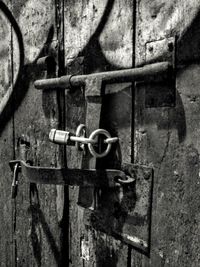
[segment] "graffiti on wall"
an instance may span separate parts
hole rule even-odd
[[[21,71],[24,64],[24,47],[22,35],[19,27],[14,17],[7,6],[0,0],[0,8],[1,12],[0,17],[0,26],[1,24],[0,30],[1,37],[0,44],[1,44],[0,49],[1,64],[0,67],[0,100],[1,98],[0,107],[0,114],[2,114],[8,105],[11,100],[13,93],[13,87],[14,79],[13,74],[14,70],[11,62],[12,60],[12,53],[13,48],[11,44],[14,37],[17,41],[16,43],[17,45],[17,49],[18,51],[16,55],[17,63],[18,66],[16,70],[16,79]],[[11,24],[13,29],[13,33],[12,35],[11,28]]]
[[[0,1],[0,9],[1,13],[0,15],[1,41],[0,54],[1,58],[0,75],[0,121],[1,123],[0,134],[4,128],[4,127],[20,104],[28,90],[33,73],[37,76],[38,71],[36,67],[36,63],[38,58],[44,55],[44,51],[47,51],[52,41],[54,33],[54,29],[48,16],[47,20],[42,19],[48,1],[39,1],[38,6],[39,10],[36,9],[37,5],[31,1],[20,1],[24,3],[20,8],[20,2],[17,3],[16,8],[11,12],[9,7],[2,1]],[[41,21],[40,25],[40,29],[37,21]],[[52,9],[50,5],[48,9]],[[50,18],[52,21],[52,16]]]
[[[0,55],[1,59],[0,74],[0,113],[1,131],[6,123],[20,104],[28,90],[29,84],[34,72],[37,73],[36,62],[38,58],[44,54],[44,49],[48,50],[52,42],[56,41],[55,22],[55,2],[51,0],[34,1],[30,0],[20,0],[12,3],[12,7],[5,4],[5,1],[0,1],[0,37]],[[84,54],[93,65],[92,71],[97,70],[99,65],[105,65],[105,70],[127,68],[134,65],[134,54],[137,53],[137,41],[135,48],[133,47],[134,31],[134,13],[132,1],[109,0],[107,1],[91,0],[75,1],[70,0],[65,3],[64,13],[65,49],[65,59],[66,67],[78,56]],[[138,3],[138,7],[145,12],[147,20],[152,22],[147,24],[145,21],[140,21],[140,25],[144,25],[141,32],[136,31],[141,43],[146,44],[150,35],[154,40],[163,38],[167,35],[172,36],[170,35],[179,34],[178,45],[178,56],[184,61],[195,59],[199,60],[199,29],[199,1],[195,1],[194,4],[189,1],[185,1],[183,6],[179,0],[173,1],[152,1],[145,0]],[[194,41],[189,43],[188,41],[191,34]],[[153,34],[154,31],[160,35],[158,36]],[[187,11],[187,16],[183,16],[185,11]]]

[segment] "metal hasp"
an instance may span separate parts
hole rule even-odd
[[[172,73],[173,67],[169,62],[162,62],[158,63],[155,63],[144,66],[143,67],[128,69],[113,71],[97,73],[90,74],[84,75],[68,75],[57,78],[38,80],[34,83],[36,89],[65,88],[70,88],[82,85],[84,85],[90,81],[97,81],[110,84],[113,83],[140,81],[145,81],[150,82],[155,80],[162,79],[169,79],[172,77]]]
[[[25,162],[17,160],[9,161],[10,168],[14,172],[17,164],[18,168],[18,172],[21,172],[27,179],[31,183],[47,184],[64,185],[78,186],[91,187],[95,186],[96,187],[106,187],[110,188],[114,187],[118,187],[123,184],[130,183],[135,181],[135,177],[130,177],[131,173],[127,172],[127,175],[123,170],[107,169],[102,170],[100,169],[80,169],[58,168],[51,168],[47,167],[31,166]]]
[[[122,168],[124,171],[133,172],[135,176],[135,183],[128,184],[122,188],[111,189],[103,193],[99,198],[99,204],[97,209],[93,211],[86,209],[84,216],[84,223],[89,226],[97,230],[101,231],[137,248],[147,255],[149,255],[150,247],[150,238],[151,216],[152,195],[153,173],[152,168],[145,166],[129,164],[124,165]],[[112,200],[107,198],[109,192],[117,196]]]
[[[86,225],[89,225],[98,230],[102,231],[138,248],[148,253],[149,249],[149,239],[152,196],[152,185],[153,173],[152,168],[129,163],[124,164],[121,166],[121,170],[110,169],[102,170],[69,169],[63,168],[54,168],[31,166],[23,161],[15,160],[9,162],[11,170],[22,174],[29,183],[62,185],[72,185],[88,187],[97,187],[101,188],[109,193],[109,190],[116,193],[116,200],[107,202],[103,197],[99,196],[99,204],[96,210],[86,209],[84,219]]]

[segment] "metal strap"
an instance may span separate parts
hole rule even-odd
[[[102,81],[97,79],[86,80],[88,81],[85,84],[85,89],[86,111],[86,119],[85,124],[87,128],[90,132],[92,132],[99,128],[100,128],[100,123],[102,104]],[[93,188],[89,188],[87,189],[82,187],[81,189],[80,187],[79,193],[78,204],[83,207],[92,209],[96,209],[98,206],[98,189],[97,187]],[[90,157],[92,156],[87,154],[83,157],[82,162],[82,168],[96,169],[98,167],[97,165],[97,161],[96,157]],[[86,199],[86,195],[91,196],[87,198]]]
[[[110,169],[102,170],[90,169],[92,170],[84,169],[77,169],[57,168],[53,168],[33,166],[29,165],[23,161],[18,161],[14,160],[9,163],[12,171],[16,170],[16,166],[19,166],[17,171],[22,173],[24,177],[26,177],[30,183],[48,184],[63,185],[79,186],[88,187],[117,187],[121,185],[120,180],[126,180],[127,178],[126,174],[123,171],[119,170]],[[136,181],[133,177],[129,183]]]

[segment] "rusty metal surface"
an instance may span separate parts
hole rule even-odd
[[[111,83],[129,82],[138,81],[149,81],[147,82],[153,81],[160,76],[162,77],[165,76],[165,79],[170,77],[170,71],[172,66],[168,61],[158,63],[150,64],[146,66],[138,68],[129,69],[113,71],[97,73],[85,75],[80,75],[74,76],[70,75],[61,77],[35,81],[35,85],[36,89],[64,88],[77,87],[75,86],[86,85],[87,81],[94,80],[99,80],[100,82]]]
[[[175,77],[175,71],[171,73],[171,77],[163,81],[151,83],[145,85],[145,107],[150,108],[157,107],[173,107],[176,105],[175,100],[176,102]],[[175,60],[176,54],[176,50],[177,46],[176,37],[170,37],[168,38],[164,38],[160,40],[150,41],[145,44],[145,52],[146,62],[150,63],[162,61],[166,60],[172,64],[174,70],[177,69],[176,58]]]
[[[76,186],[91,187],[93,186],[98,187],[119,187],[121,183],[119,179],[126,181],[127,180],[126,173],[130,176],[131,174],[135,177],[134,168],[133,164],[132,169],[125,172],[118,170],[106,170],[98,169],[100,170],[88,169],[90,170],[82,169],[56,168],[41,167],[35,166],[31,166],[23,161],[10,161],[10,165],[12,172],[17,164],[19,164],[19,167],[22,173],[25,178],[29,183],[48,184],[55,184]],[[132,178],[132,183],[134,180]],[[131,181],[128,182],[131,183]]]
[[[95,211],[87,210],[85,213],[85,223],[97,230],[99,230],[137,248],[141,249],[145,253],[149,252],[150,239],[149,239],[151,219],[152,184],[153,180],[152,169],[144,166],[138,166],[134,165],[134,170],[131,164],[128,164],[122,168],[128,170],[134,173],[135,181],[136,182],[120,189],[120,195],[118,191],[111,193],[116,195],[109,203],[106,195],[110,194],[109,190],[101,192],[99,199],[99,207]]]

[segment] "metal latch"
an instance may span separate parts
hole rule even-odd
[[[84,176],[85,170],[78,170],[74,177],[69,177],[77,170],[72,170],[72,174],[69,169],[68,176],[62,174],[67,172],[65,169],[60,175],[59,171],[55,173],[52,172],[50,176],[46,175],[50,183],[54,179],[58,183],[57,174],[59,177],[60,184],[68,184],[75,185],[80,185],[79,195],[84,196],[87,194],[89,200],[87,204],[85,200],[80,197],[79,204],[85,208],[84,217],[84,223],[97,230],[104,232],[138,248],[146,252],[149,250],[151,212],[152,194],[152,185],[153,175],[152,168],[131,164],[126,165],[122,164],[118,179],[116,171],[112,174],[110,170],[93,170],[93,175],[91,170],[87,170],[88,174]],[[108,91],[104,84],[131,82],[153,82],[166,81],[172,79],[173,65],[167,61],[162,62],[150,64],[142,67],[83,75],[68,75],[60,77],[35,81],[35,87],[42,90],[49,89],[68,89],[72,91],[81,86],[84,86],[84,96],[87,103],[86,108],[85,123],[87,128],[93,133],[97,129],[101,127],[101,116],[103,99],[104,95],[113,93]],[[85,166],[94,169],[98,166],[98,162],[91,157],[87,157]],[[89,181],[90,189],[86,191],[86,187]],[[72,139],[68,137],[61,140],[67,140]],[[93,145],[93,141],[89,142],[89,146]],[[56,134],[55,129],[51,134]],[[40,176],[35,175],[38,180]],[[82,146],[84,143],[77,143]],[[86,138],[83,133],[82,138]],[[130,177],[133,180],[129,182]],[[98,203],[93,206],[96,201]]]
[[[72,185],[99,188],[102,192],[97,209],[93,210],[89,209],[85,209],[84,222],[85,224],[93,227],[94,229],[102,231],[119,239],[128,244],[130,244],[141,249],[145,252],[148,252],[149,246],[150,228],[152,193],[152,185],[153,173],[152,168],[130,163],[122,164],[121,170],[110,169],[102,170],[69,169],[63,168],[54,168],[31,166],[23,161],[14,160],[9,162],[10,168],[15,174],[21,172],[26,179],[31,183],[65,185]],[[16,198],[16,190],[12,196]],[[111,194],[116,194],[114,199]],[[106,190],[107,194],[103,194],[104,190]]]
[[[25,162],[18,160],[14,160],[9,162],[10,167],[13,172],[21,173],[27,178],[30,183],[48,184],[63,185],[79,186],[90,187],[106,187],[110,188],[117,187],[121,186],[125,184],[132,183],[135,181],[135,176],[134,178],[133,172],[130,173],[126,171],[114,169],[107,169],[103,170],[99,169],[80,169],[58,168],[52,168],[35,166],[31,166]],[[133,170],[135,165],[132,165]]]
[[[155,80],[155,78],[161,77],[161,79],[170,79],[172,70],[172,65],[168,62],[161,62],[159,63],[155,63],[147,65],[143,67],[113,71],[97,73],[85,75],[68,75],[57,78],[53,78],[34,81],[36,82],[34,84],[36,89],[66,88],[70,88],[93,83],[90,81],[95,81],[95,82],[99,81],[99,84],[104,83],[117,83],[139,81],[146,81],[150,82]],[[100,92],[97,92],[98,96]]]

